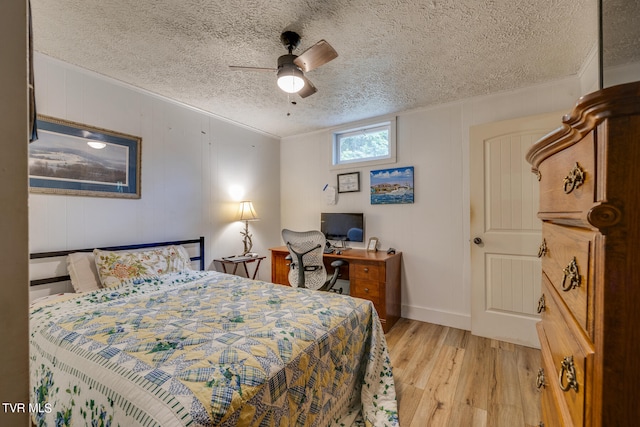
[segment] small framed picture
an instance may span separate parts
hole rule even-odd
[[[367,246],[367,251],[377,251],[378,242],[378,238],[376,237],[373,237],[369,238]]]
[[[349,173],[339,174],[337,175],[338,187],[338,193],[355,192],[360,191],[360,172],[353,172]]]

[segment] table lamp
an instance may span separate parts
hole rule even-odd
[[[244,230],[239,233],[243,236],[244,251],[242,255],[246,255],[247,253],[251,252],[252,246],[252,235],[249,233],[248,224],[249,221],[254,221],[259,220],[256,213],[251,201],[241,201],[238,214],[238,221],[245,221],[245,226]]]

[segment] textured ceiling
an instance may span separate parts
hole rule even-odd
[[[525,86],[577,74],[597,42],[595,0],[539,0],[532,2],[508,0],[436,0],[416,1],[386,0],[259,0],[232,2],[199,0],[32,0],[35,50],[45,54],[277,136],[287,136],[372,117]],[[301,45],[294,53],[299,54],[320,39],[326,39],[337,51],[340,57],[306,74],[319,91],[305,100],[278,90],[274,73],[229,70],[228,65],[275,67],[277,58],[286,52],[278,38],[284,29],[298,31],[302,37]]]
[[[602,0],[603,4],[602,18],[603,24],[602,44],[603,48],[603,62],[606,74],[606,67],[612,67],[640,61],[640,25],[638,21],[640,17],[640,0]]]

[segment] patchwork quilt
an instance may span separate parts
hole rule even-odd
[[[185,271],[149,278],[132,279],[119,286],[71,296],[65,300],[33,307],[30,316],[31,404],[42,409],[32,417],[36,426],[307,426],[398,426],[397,406],[392,372],[384,334],[373,305],[367,301],[346,296],[255,281],[215,272]]]

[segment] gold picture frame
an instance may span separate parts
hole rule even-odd
[[[367,247],[367,251],[371,251],[376,252],[379,241],[380,240],[376,237],[370,237],[368,241]]]

